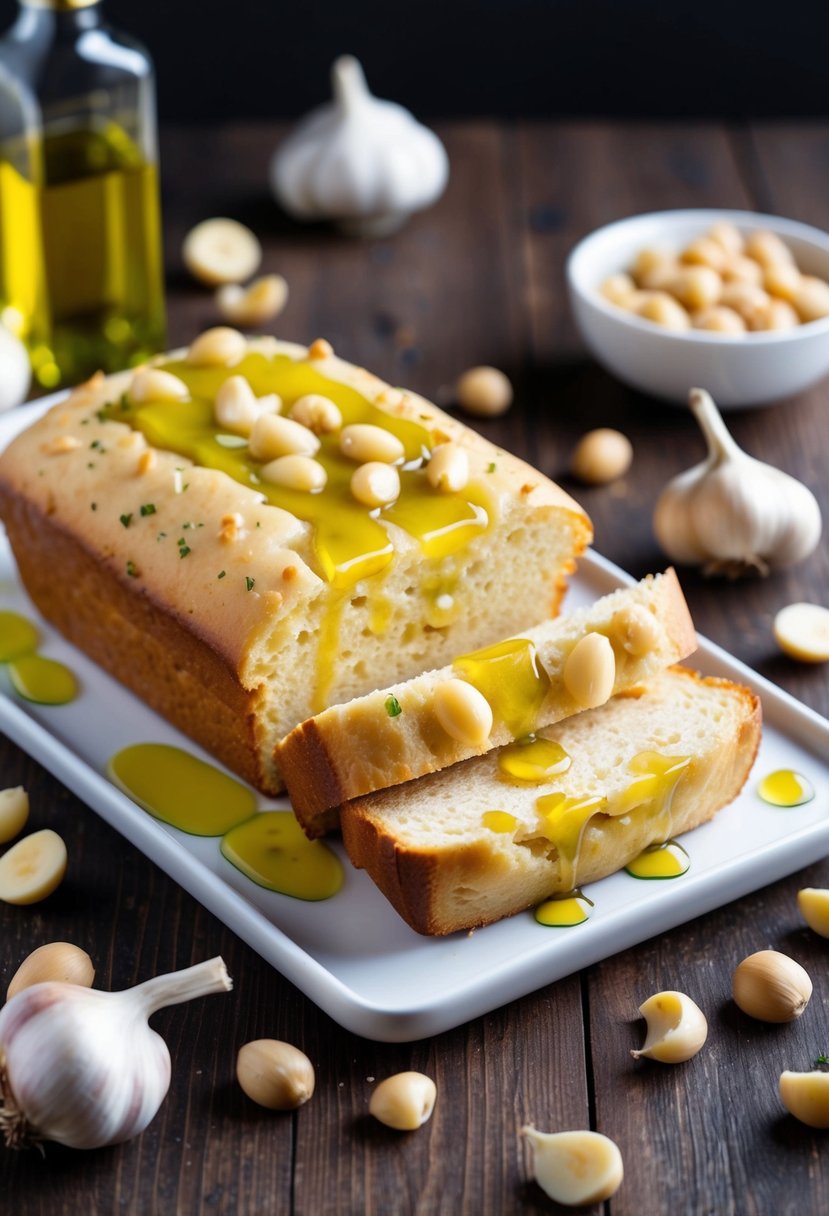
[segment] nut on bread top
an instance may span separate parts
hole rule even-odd
[[[180,618],[252,685],[256,674],[248,670],[257,638],[296,610],[328,592],[348,593],[388,568],[401,553],[421,550],[427,558],[458,552],[519,503],[528,511],[552,507],[573,513],[587,544],[591,527],[581,508],[552,482],[417,395],[394,389],[364,370],[337,358],[324,341],[307,348],[269,338],[246,340],[227,329],[213,348],[205,334],[187,351],[161,357],[153,365],[169,375],[165,382],[139,371],[92,379],[17,438],[0,459],[0,477],[43,509],[130,584]],[[311,395],[335,402],[343,425],[316,433],[311,412],[293,406]],[[260,426],[234,422],[234,406],[217,418],[217,393],[232,398],[234,386],[256,415],[270,415]],[[440,463],[450,474],[428,477],[431,452],[447,443],[462,450],[461,457]],[[353,455],[345,445],[344,430],[358,424]],[[371,499],[373,467],[378,466],[381,501]],[[221,389],[232,377],[244,377],[243,383]]]

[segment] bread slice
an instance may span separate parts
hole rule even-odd
[[[0,508],[24,584],[41,613],[83,650],[168,719],[254,785],[273,794],[281,788],[274,746],[293,726],[325,708],[376,688],[379,673],[392,682],[444,664],[458,653],[485,645],[555,614],[575,560],[592,538],[585,511],[550,480],[416,395],[401,391],[334,356],[326,342],[303,346],[236,335],[237,352],[221,367],[188,362],[184,352],[162,357],[159,366],[185,383],[189,400],[135,403],[130,394],[134,373],[95,377],[14,440],[0,458]],[[327,485],[317,493],[277,486],[238,436],[214,420],[215,395],[230,376],[239,376],[286,416],[300,397],[322,395],[337,405],[344,423],[367,422],[402,441],[399,498],[382,510],[360,503],[349,488],[355,465],[341,449],[339,427],[321,434],[317,459],[327,472]],[[430,485],[424,462],[435,446],[451,441],[463,449],[470,472],[466,486],[452,491]]]
[[[333,707],[297,726],[278,746],[276,756],[296,814],[307,835],[313,838],[337,827],[340,804],[447,767],[566,718],[582,710],[561,679],[565,661],[577,642],[590,632],[599,632],[610,639],[616,661],[613,694],[653,676],[657,671],[689,656],[697,646],[693,625],[673,569],[602,598],[594,604],[524,631],[521,637],[527,644],[487,663],[474,656]],[[475,685],[491,702],[495,721],[488,739],[477,747],[457,741],[441,726],[434,708],[437,686],[458,675]]]
[[[478,757],[394,790],[356,800],[342,809],[342,833],[352,863],[364,868],[409,925],[420,933],[441,935],[485,925],[618,870],[647,847],[700,825],[738,796],[755,759],[761,731],[760,700],[744,687],[674,667],[605,704],[539,732],[546,739],[558,743],[572,762],[566,772],[539,785],[509,784],[498,765],[513,747]]]

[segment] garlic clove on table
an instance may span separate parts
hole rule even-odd
[[[439,139],[400,105],[375,98],[368,89],[360,63],[353,56],[341,56],[332,67],[333,102],[321,106],[308,115],[276,150],[271,166],[271,185],[278,201],[290,215],[301,220],[333,220],[352,235],[383,236],[400,228],[411,213],[432,204],[443,192],[448,176],[448,157]]]
[[[735,443],[710,395],[702,389],[691,389],[689,404],[704,434],[709,450],[706,460],[670,481],[656,503],[653,520],[654,530],[661,547],[675,562],[703,565],[705,574],[726,574],[733,577],[748,572],[768,574],[771,570],[800,562],[815,550],[822,532],[822,518],[816,498],[806,486],[782,471],[749,456]]]

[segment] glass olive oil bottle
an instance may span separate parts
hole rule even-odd
[[[36,104],[26,87],[0,67],[0,321],[28,345],[33,357],[51,357],[45,345],[48,325],[42,252],[38,193],[42,179],[39,121]]]
[[[141,362],[166,344],[158,189],[154,75],[148,55],[139,45],[105,25],[100,0],[22,0],[19,17],[0,45],[0,60],[32,89],[39,103],[42,121],[42,179],[39,202],[49,326],[48,352],[32,350],[35,376],[43,388],[76,383],[99,368],[110,372]]]

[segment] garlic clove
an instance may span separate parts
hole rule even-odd
[[[756,1019],[772,1023],[783,1023],[795,1020],[804,1012],[812,993],[812,983],[808,974],[802,966],[788,956],[774,950],[763,950],[750,955],[739,964],[733,976],[732,989],[735,1002],[743,1012]]]
[[[806,1072],[787,1071],[782,1072],[779,1079],[779,1091],[782,1102],[788,1111],[801,1122],[811,1127],[821,1129],[829,1128],[829,1072],[818,1070]]]
[[[822,937],[829,938],[829,889],[805,888],[799,891],[797,897],[798,908],[808,926]]]
[[[38,983],[49,981],[58,981],[91,988],[94,978],[95,970],[90,956],[81,948],[67,942],[52,942],[39,947],[24,959],[11,981],[7,991],[7,1000],[11,1000],[19,992]]]
[[[448,157],[437,135],[416,121],[402,106],[374,98],[368,89],[361,66],[353,56],[342,56],[333,64],[331,76],[334,100],[309,114],[276,150],[271,166],[271,185],[278,202],[289,214],[300,220],[327,219],[337,221],[344,230],[355,235],[383,235],[398,229],[411,213],[432,204],[443,192],[448,176]]]
[[[708,1030],[706,1018],[694,1001],[685,994],[675,991],[663,991],[651,997],[638,1008],[647,1023],[647,1035],[642,1049],[630,1051],[634,1058],[646,1057],[665,1063],[679,1063],[687,1061],[697,1054],[706,1041]]]
[[[156,977],[126,991],[111,993],[55,981],[42,982],[18,992],[0,1011],[0,1126],[9,1147],[18,1148],[39,1140],[54,1140],[72,1148],[98,1148],[124,1141],[142,1132],[157,1112],[170,1084],[170,1055],[164,1040],[147,1023],[156,1010],[214,992],[228,991],[233,987],[222,960],[217,958],[171,974]]]
[[[15,838],[23,829],[27,821],[29,813],[29,800],[26,790],[21,786],[4,789],[0,793],[0,844],[4,844]]]
[[[313,1094],[315,1086],[315,1075],[313,1066],[307,1056],[293,1045],[283,1041],[263,1039],[250,1042],[240,1048],[237,1058],[236,1073],[240,1086],[248,1097],[265,1108],[277,1110],[293,1110],[308,1101]]]
[[[619,1147],[609,1138],[594,1131],[574,1131],[555,1133],[541,1133],[530,1125],[522,1128],[521,1133],[530,1143],[532,1150],[532,1172],[534,1178],[549,1197],[558,1203],[568,1206],[584,1206],[604,1201],[616,1193],[623,1179],[623,1162]]]
[[[288,284],[282,275],[270,274],[257,279],[245,288],[235,284],[227,284],[219,288],[216,294],[216,305],[223,319],[231,325],[246,328],[258,327],[271,320],[282,312],[288,300]]]
[[[226,218],[216,218],[203,221],[194,227],[185,238],[182,255],[186,267],[194,277],[207,286],[238,283],[247,279],[257,271],[262,258],[262,249],[260,243],[252,231],[237,221]]]
[[[481,417],[497,417],[507,412],[513,401],[513,387],[508,377],[499,369],[485,364],[467,369],[458,379],[455,392],[459,406],[471,415]]]
[[[782,650],[789,656],[802,662],[819,663],[829,661],[829,610],[823,606],[807,603],[794,603],[780,610],[775,617],[773,626],[775,639]]]
[[[0,858],[0,901],[16,905],[28,905],[43,900],[59,886],[65,874],[67,863],[67,850],[62,838],[50,829],[42,829],[23,838]]]
[[[823,524],[817,500],[806,486],[776,468],[750,457],[736,445],[708,392],[692,389],[688,400],[709,445],[708,459],[670,481],[656,502],[652,524],[661,547],[677,562],[703,565],[705,574],[768,573],[770,569],[791,565],[805,558],[817,547]]]
[[[416,1130],[431,1118],[436,1099],[436,1086],[432,1079],[419,1072],[409,1071],[396,1074],[379,1083],[371,1095],[368,1111],[379,1121],[396,1130]]]
[[[587,484],[598,485],[606,484],[622,476],[628,471],[633,459],[633,447],[627,436],[617,430],[610,428],[598,428],[583,435],[573,452],[571,459],[571,471],[574,476]]]

